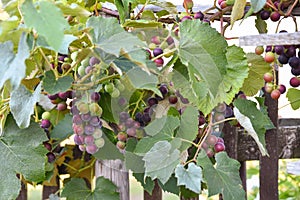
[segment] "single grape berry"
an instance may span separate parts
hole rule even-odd
[[[84,137],[79,135],[75,135],[74,137],[74,141],[76,145],[80,145],[84,144]]]
[[[41,128],[46,129],[50,128],[51,124],[50,120],[46,119],[42,119],[41,123],[40,127],[41,125]]]
[[[163,96],[166,96],[167,95],[169,90],[168,89],[167,85],[163,84],[159,87],[159,89]]]
[[[181,22],[183,22],[187,20],[192,20],[192,17],[190,16],[184,16],[181,18]]]
[[[103,132],[100,128],[96,128],[94,131],[94,133],[92,134],[95,139],[101,138],[103,134]]]
[[[288,59],[290,60],[288,61],[289,65],[293,68],[297,68],[300,64],[300,59],[298,57],[294,56]]]
[[[97,58],[93,56],[89,59],[89,65],[92,66],[93,66],[100,63],[100,60]]]
[[[99,93],[97,92],[92,92],[90,96],[90,99],[95,102],[98,102],[99,101],[101,97]]]
[[[198,123],[199,126],[201,126],[206,123],[206,120],[204,116],[202,115],[200,115],[198,119],[199,122]]]
[[[278,89],[282,95],[283,94],[286,92],[286,88],[285,85],[281,84],[278,86]]]
[[[153,36],[151,39],[151,43],[155,43],[153,44],[158,45],[160,44],[160,40],[159,36]]]
[[[285,53],[287,57],[292,57],[296,55],[296,48],[293,46],[289,46],[286,51]]]
[[[278,55],[279,55],[283,54],[285,49],[283,45],[276,45],[274,48],[275,53]]]
[[[102,138],[98,138],[98,139],[94,141],[95,145],[99,148],[102,148],[104,146],[105,142],[106,141]]]
[[[225,151],[225,147],[224,143],[220,142],[217,142],[214,146],[215,153],[216,152],[220,152]]]
[[[271,93],[273,90],[273,85],[274,87],[273,83],[266,83],[264,87],[264,91],[267,93]]]
[[[48,119],[48,121],[51,117],[51,113],[47,111],[45,113],[44,111],[41,117],[43,119]]]
[[[97,127],[102,125],[101,122],[100,118],[98,116],[95,116],[91,117],[91,118],[89,122],[90,125]]]
[[[289,58],[284,54],[282,54],[278,57],[278,61],[282,64],[287,64],[289,60]]]
[[[215,111],[218,112],[222,113],[225,112],[227,105],[224,103],[217,103],[219,104],[215,107]]]
[[[85,148],[86,152],[90,154],[93,154],[97,152],[98,151],[98,147],[94,144],[90,144],[92,145],[87,145]]]
[[[272,63],[275,59],[275,54],[274,53],[270,51],[271,52],[267,52],[265,55],[264,60],[268,63]]]
[[[206,139],[206,143],[209,145],[213,146],[217,143],[218,139],[215,135],[209,135]]]
[[[121,149],[121,150],[125,149],[126,144],[124,143],[126,142],[120,141],[119,140],[116,144],[117,148]]]
[[[93,69],[93,67],[91,66],[87,66],[85,69],[85,74],[89,74]]]
[[[81,125],[83,122],[83,121],[80,115],[79,114],[75,114],[77,115],[74,115],[72,119],[73,123],[77,125]]]
[[[94,142],[94,137],[92,135],[88,135],[84,137],[84,143],[87,145],[92,145]]]
[[[163,50],[160,48],[158,47],[154,49],[153,52],[153,56],[155,57],[159,55],[163,54]]]
[[[79,135],[83,135],[84,133],[84,129],[83,125],[79,125],[73,124],[72,127],[75,134]]]
[[[168,99],[170,104],[176,104],[178,101],[178,99],[176,95],[170,95]]]
[[[158,58],[154,60],[155,63],[157,67],[159,67],[163,66],[164,62],[163,58]]]
[[[232,108],[229,106],[227,106],[225,111],[224,114],[225,118],[233,117],[234,115]]]
[[[149,107],[153,106],[157,104],[158,104],[158,99],[154,97],[150,97],[147,101]]]
[[[117,136],[118,140],[121,141],[126,141],[127,139],[127,134],[123,132],[119,132]]]
[[[300,66],[299,66],[295,68],[293,68],[291,69],[291,73],[295,76],[299,76],[300,74]]]
[[[280,21],[279,20],[281,15],[279,15],[281,14],[275,11],[273,11],[270,15],[270,19],[274,22]]]
[[[86,135],[92,135],[94,133],[95,129],[95,127],[91,125],[87,125],[84,127],[84,131]]]
[[[67,105],[66,102],[60,102],[59,104],[58,102],[56,109],[59,111],[63,111],[67,109]]]
[[[267,20],[270,16],[271,12],[267,10],[263,10],[260,12],[260,16],[262,20]]]
[[[136,136],[136,128],[132,127],[132,128],[127,129],[126,134],[127,132],[127,135],[134,137]]]
[[[278,89],[274,89],[271,93],[270,96],[271,94],[271,98],[276,100],[279,99],[279,98],[281,94],[281,93]]]
[[[56,157],[54,153],[52,152],[48,152],[46,155],[48,159],[48,162],[51,163],[55,161]]]
[[[49,151],[53,150],[52,149],[52,145],[48,142],[43,142],[44,147]]]
[[[267,82],[272,82],[274,78],[273,79],[273,74],[269,72],[268,72],[264,74],[263,77],[264,81]]]
[[[194,19],[200,19],[202,21],[204,18],[204,14],[200,11],[198,11],[198,12],[194,14]]]
[[[68,97],[68,93],[66,92],[59,92],[58,95],[59,98],[63,100],[66,100]]]
[[[255,48],[255,52],[257,55],[261,55],[264,51],[264,50],[263,46],[258,46]]]
[[[48,95],[48,98],[51,100],[56,100],[58,98],[58,94],[54,94],[52,95]]]
[[[300,86],[300,79],[297,77],[292,77],[290,80],[290,84],[292,87],[296,87]]]
[[[82,114],[81,117],[82,121],[87,122],[89,122],[91,120],[91,116],[90,113],[85,113],[87,114]]]

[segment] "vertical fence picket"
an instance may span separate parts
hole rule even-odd
[[[276,128],[267,131],[265,136],[266,140],[266,146],[269,156],[260,157],[260,200],[271,200],[269,199],[275,200],[279,198],[278,195],[278,146],[277,142],[278,134],[277,129],[278,131],[278,101],[271,98],[269,94],[266,94],[265,104],[268,108],[268,114],[271,120]]]
[[[155,186],[153,190],[151,195],[146,191],[144,189],[144,200],[162,200],[162,190],[159,186],[157,180],[155,182]]]

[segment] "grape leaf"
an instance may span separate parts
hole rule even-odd
[[[51,138],[56,139],[63,140],[67,138],[71,135],[72,135],[73,131],[72,124],[72,116],[70,114],[66,114],[68,115],[65,115],[63,120],[60,120],[56,126],[55,126],[51,132]]]
[[[25,23],[28,27],[33,28],[37,31],[37,33],[45,37],[49,45],[54,49],[58,51],[63,41],[64,35],[64,31],[68,29],[69,27],[68,23],[64,17],[60,9],[55,6],[52,2],[46,1],[39,1],[37,7],[40,9],[37,9],[31,0],[25,0],[21,7],[21,11],[24,18]]]
[[[169,116],[164,116],[160,118],[158,118],[156,119],[149,124],[144,129],[147,135],[153,136],[159,133],[173,133],[176,128],[180,125],[180,122],[178,118],[177,117]]]
[[[249,70],[249,74],[247,78],[245,80],[243,85],[241,89],[247,96],[254,96],[264,85],[263,75],[267,72],[271,72],[271,68],[269,64],[264,61],[263,57],[254,53],[247,53],[247,57]]]
[[[178,149],[172,150],[172,144],[167,141],[160,141],[156,143],[155,143],[153,147],[146,153],[143,159],[145,162],[145,176],[149,176],[153,180],[157,178],[158,179],[164,184],[168,181],[172,174],[175,168],[179,163],[180,155],[180,153]]]
[[[18,53],[15,55],[13,52],[13,45],[11,41],[10,41],[0,44],[0,61],[1,65],[0,70],[0,90],[8,79],[12,85],[14,89],[18,88],[23,78],[25,77],[26,73],[26,68],[25,61],[29,56],[30,52],[26,42],[27,35],[24,32],[21,36],[18,47]]]
[[[226,152],[220,152],[215,155],[216,165],[213,165],[211,161],[207,156],[205,151],[201,150],[198,156],[197,160],[197,164],[201,166],[202,168],[203,177],[207,184],[209,196],[216,195],[214,194],[222,193],[224,200],[241,200],[245,199],[245,192],[242,187],[242,183],[239,174],[240,163],[233,159],[229,158]]]
[[[172,175],[168,181],[164,184],[162,184],[159,180],[158,182],[160,186],[163,191],[168,192],[175,194],[179,196],[180,190],[179,192],[179,188],[177,184],[177,177],[176,179],[175,174],[172,174]]]
[[[0,191],[2,199],[14,199],[18,196],[21,185],[20,180],[16,176],[17,173],[22,174],[26,180],[35,182],[39,182],[44,180],[45,176],[45,168],[46,156],[47,150],[43,147],[42,142],[48,140],[48,139],[44,131],[39,126],[37,123],[31,123],[29,127],[25,129],[20,129],[15,122],[12,116],[8,115],[6,123],[3,131],[3,135],[0,137],[0,162],[4,164],[2,164],[0,170],[0,174],[1,180],[6,180],[0,182]]]
[[[293,88],[289,88],[286,96],[287,96],[288,99],[291,104],[291,107],[295,110],[300,108],[300,90]]]
[[[199,194],[201,191],[202,172],[202,169],[194,163],[190,163],[189,162],[187,170],[182,164],[178,165],[177,166],[175,170],[175,175],[177,178],[177,184],[178,186],[182,185],[194,192]]]
[[[256,142],[263,156],[268,155],[267,151],[265,147],[266,143],[265,142],[265,133],[267,129],[275,128],[268,116],[267,113],[263,112],[262,111],[257,109],[257,104],[254,102],[249,100],[243,99],[236,99],[233,103],[234,107],[233,111],[235,116],[240,124],[245,128],[249,135],[251,135]]]
[[[96,182],[95,188],[93,191],[87,187],[86,183],[83,179],[77,178],[73,178],[68,182],[65,185],[65,186],[62,191],[61,196],[67,198],[67,200],[84,200],[82,199],[89,200],[99,199],[112,200],[117,200],[119,199],[119,195],[116,191],[117,187],[109,180],[102,177],[97,177]]]
[[[10,108],[13,115],[16,121],[17,125],[21,128],[26,128],[29,126],[30,122],[31,115],[34,113],[34,109],[35,105],[39,100],[41,89],[41,85],[40,83],[32,94],[29,90],[27,90],[25,86],[21,84],[18,88],[11,93],[10,103]]]
[[[251,0],[251,8],[252,8],[254,13],[256,13],[260,11],[266,4],[266,0]]]
[[[198,122],[199,124],[198,117],[198,110],[195,108],[191,106],[186,107],[186,108],[181,116],[180,122],[180,126],[177,132],[176,137],[186,139],[184,140],[192,141],[195,139],[198,133]],[[181,148],[180,146],[180,151],[182,151],[188,148],[191,144],[189,143],[183,142]]]
[[[70,76],[66,76],[56,79],[53,71],[52,70],[45,72],[45,76],[43,80],[43,84],[45,91],[46,91],[51,94],[54,94],[60,92],[64,92],[66,91],[70,88],[73,81],[73,78]]]
[[[87,22],[87,27],[92,28],[91,33],[92,39],[96,46],[95,51],[102,61],[109,64],[118,57],[123,54],[130,54],[130,52],[140,49],[146,46],[140,39],[132,34],[125,31],[118,23],[117,19],[111,18],[94,17],[90,17]],[[145,56],[140,60],[135,60],[142,65],[147,61]],[[145,55],[146,52],[140,51],[140,53]]]
[[[124,23],[126,18],[128,15],[128,6],[129,2],[125,0],[114,0],[114,3],[117,9],[119,14],[120,22],[122,24]]]
[[[267,28],[267,24],[265,20],[262,20],[258,15],[255,21],[255,26],[260,34],[262,33],[266,33],[268,32]]]
[[[238,0],[240,1],[235,1],[232,9],[231,18],[231,27],[233,27],[235,21],[239,20],[240,19],[244,16],[244,12],[246,4],[246,0]]]
[[[224,38],[214,29],[207,24],[202,23],[198,21],[187,20],[180,24],[180,30],[179,57],[182,63],[176,62],[174,68],[178,74],[173,74],[178,77],[173,79],[174,81],[175,88],[179,88],[182,95],[189,99],[191,103],[197,106],[205,115],[211,112],[216,105],[221,102],[230,103],[239,90],[248,74],[248,69],[246,61],[245,54],[241,48],[234,46],[228,47]]]
[[[155,185],[154,182],[155,181],[152,181],[150,177],[146,177],[145,179],[144,173],[133,173],[132,175],[135,177],[138,182],[140,182],[144,190],[148,192],[151,195]]]

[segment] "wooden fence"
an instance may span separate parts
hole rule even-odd
[[[229,123],[225,123],[223,130],[224,134],[224,141],[227,149],[226,150],[229,156],[237,160],[241,163],[240,174],[245,191],[246,189],[246,161],[251,160],[260,160],[260,200],[274,200],[278,199],[278,159],[300,158],[300,119],[278,119],[278,102],[272,99],[267,94],[265,103],[268,107],[269,116],[274,125],[278,128],[266,131],[266,144],[269,155],[269,157],[262,157],[254,140],[242,130],[230,126]],[[120,161],[116,160],[117,161],[98,161],[96,165],[96,176],[103,176],[110,179],[118,186],[121,200],[129,200],[129,189],[128,172],[124,169],[124,165]],[[146,192],[144,192],[144,200],[162,200],[162,192],[157,183],[151,196]],[[59,190],[59,186],[53,187],[44,186],[43,191],[43,200],[48,198],[50,194],[54,193]],[[23,185],[19,196],[16,200],[27,200],[27,191],[25,185]],[[187,200],[197,200],[198,198],[191,198]]]

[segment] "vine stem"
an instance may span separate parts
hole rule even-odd
[[[165,52],[164,53],[152,58],[151,60],[153,61],[164,56],[164,55],[168,55],[167,54],[175,52],[177,49],[175,48],[169,51]]]
[[[300,98],[299,98],[295,100],[290,102],[290,103],[284,105],[278,108],[278,109],[282,109],[287,106],[291,105],[293,103],[300,101]]]
[[[223,120],[218,121],[212,124],[212,126],[213,126],[226,122],[231,120],[235,120],[237,118],[233,117],[229,117],[231,118],[227,118]]]
[[[198,148],[198,144],[197,144],[192,141],[187,140],[182,138],[179,139],[184,142],[189,143]]]
[[[293,4],[292,5],[285,14],[284,16],[286,17],[291,15],[291,13],[294,8],[297,4],[299,0],[295,0]]]
[[[83,83],[74,83],[73,86],[76,87],[91,87],[97,84],[99,84],[108,80],[115,79],[113,78],[118,78],[121,76],[118,74],[112,74],[114,75],[107,76],[102,78],[95,82],[90,82],[85,84]]]

